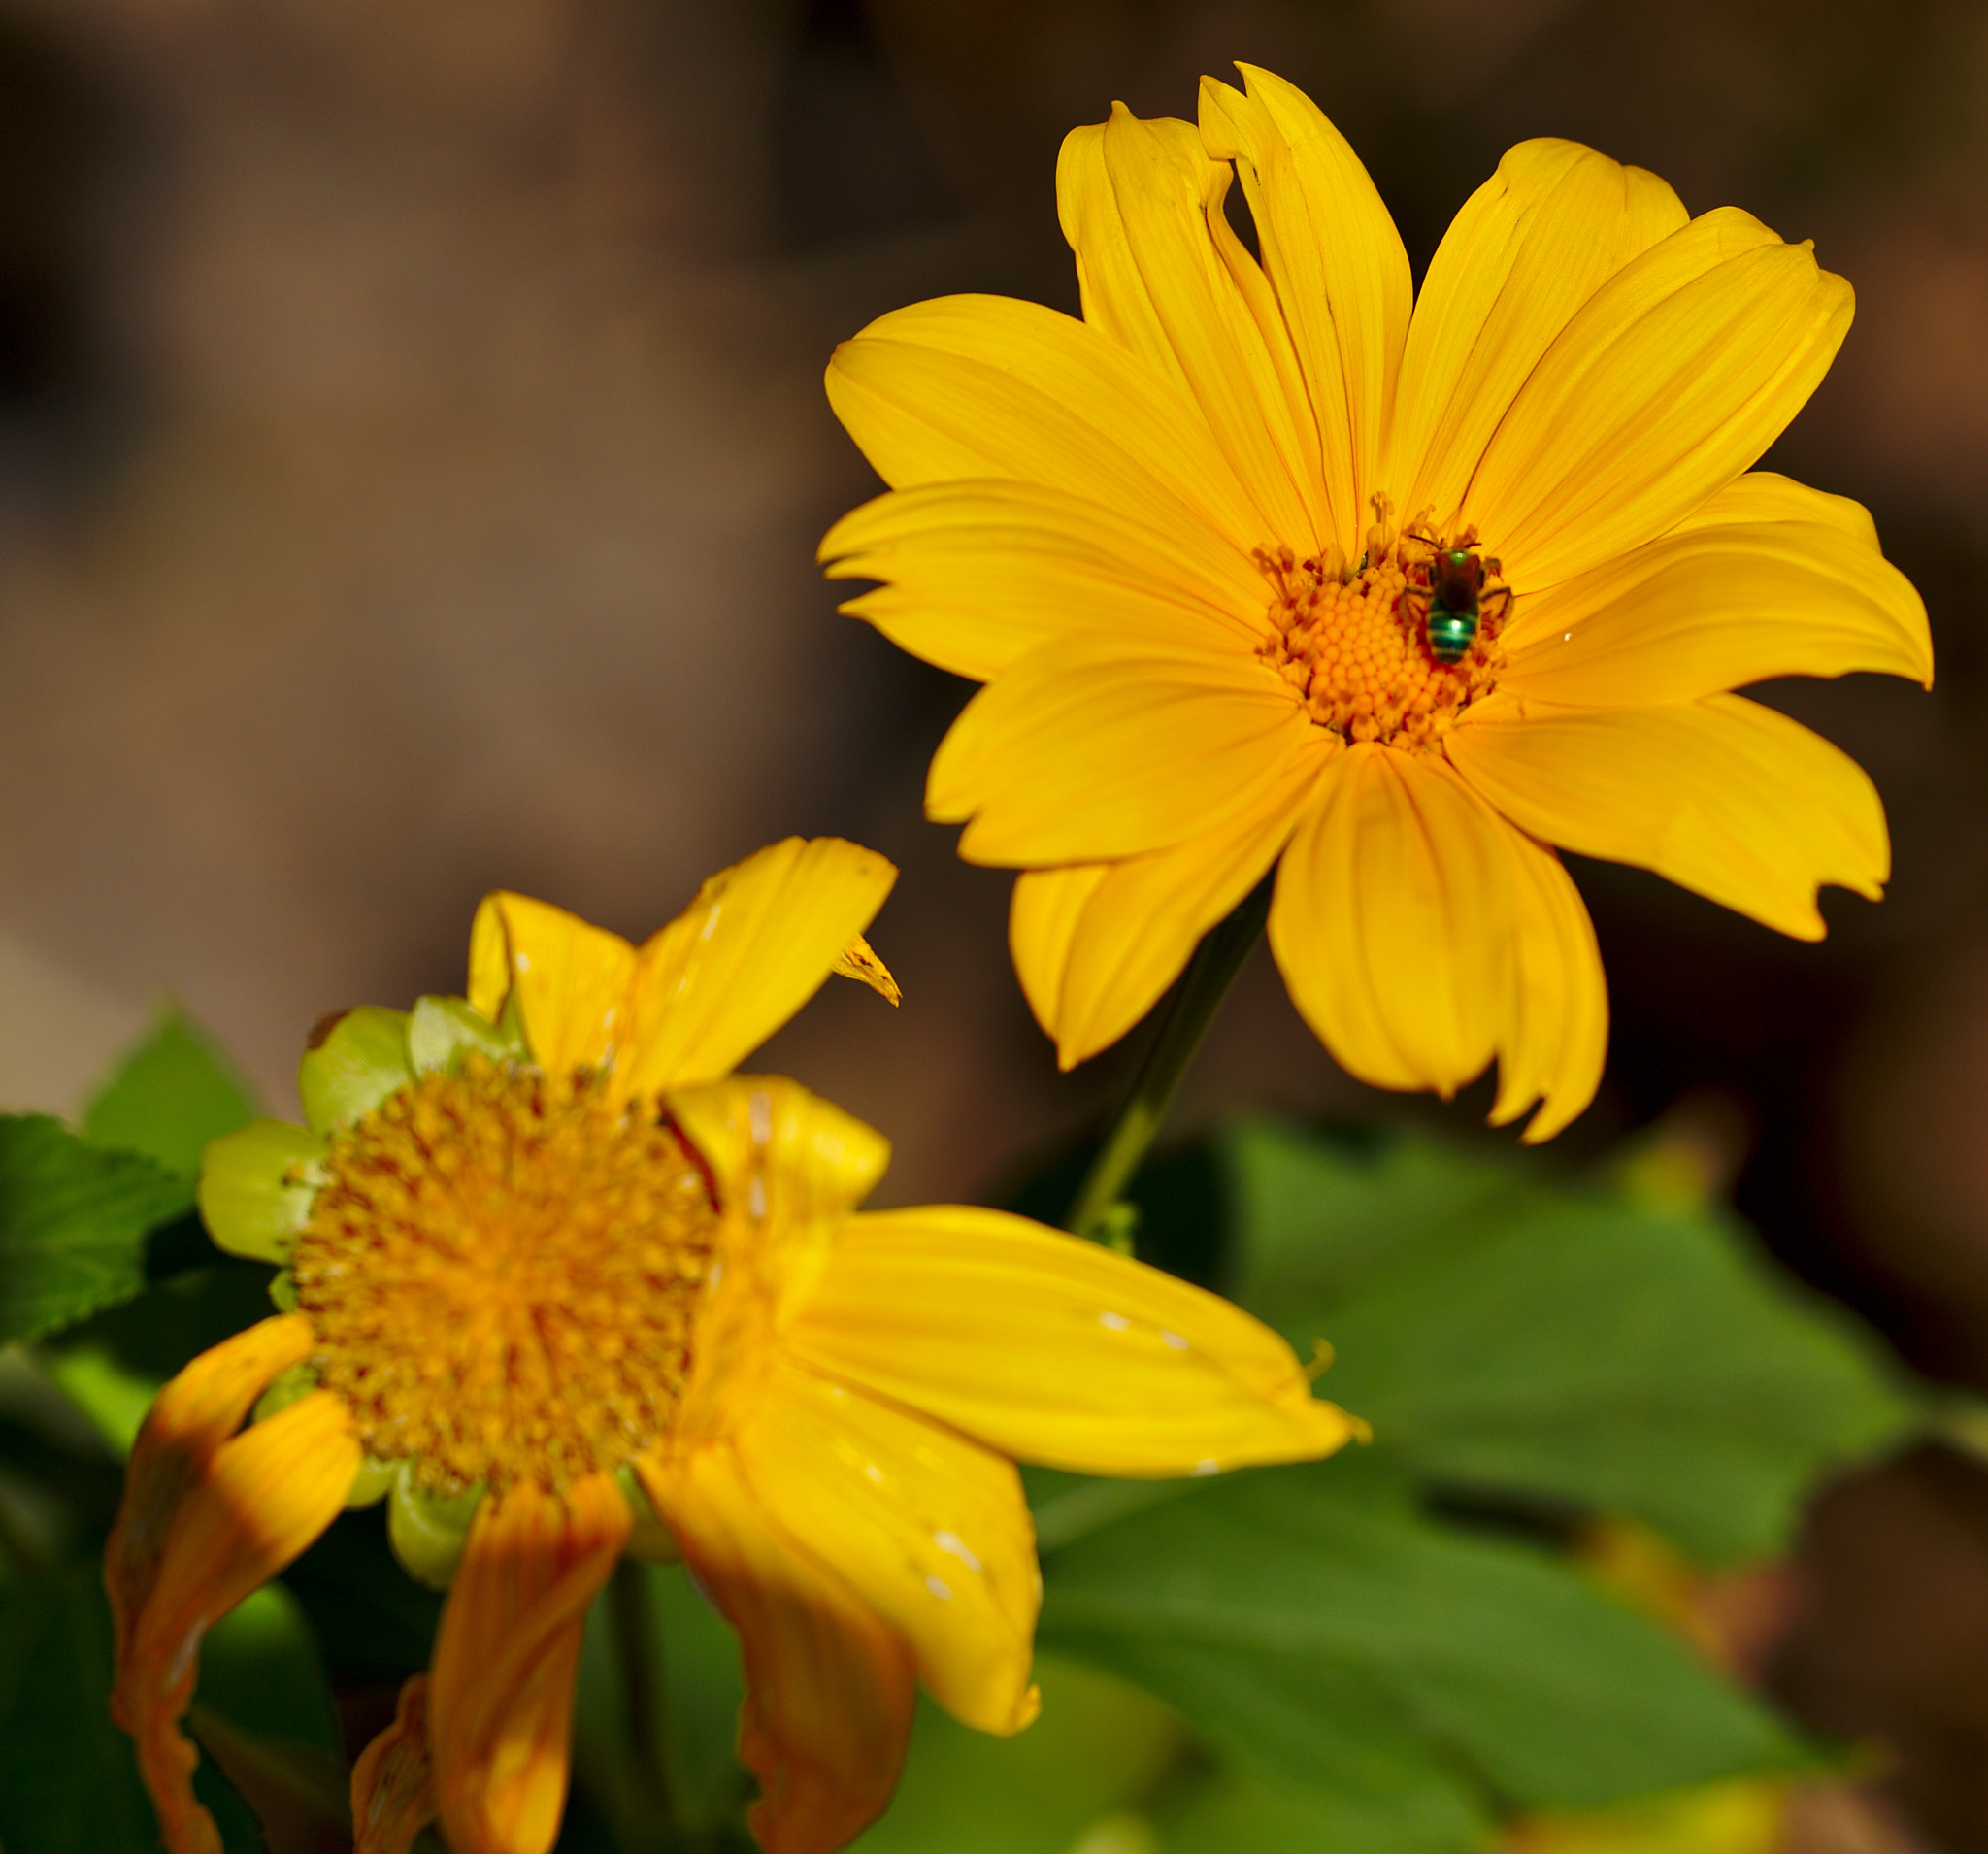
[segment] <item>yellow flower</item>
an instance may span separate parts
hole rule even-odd
[[[399,1854],[437,1813],[456,1854],[543,1854],[556,1837],[567,1778],[571,1701],[585,1609],[624,1547],[679,1553],[742,1638],[748,1687],[740,1749],[763,1786],[753,1827],[773,1854],[837,1848],[884,1805],[903,1755],[915,1680],[968,1724],[1011,1733],[1034,1716],[1028,1666],[1040,1585],[1013,1454],[1106,1473],[1169,1474],[1330,1453],[1356,1425],[1317,1400],[1285,1343],[1224,1301],[1014,1216],[953,1206],[852,1216],[887,1162],[882,1138],[789,1080],[726,1076],[837,969],[895,990],[860,936],[895,877],[884,859],[840,840],[787,841],[711,879],[685,912],[639,948],[543,904],[500,893],[481,905],[472,934],[468,997],[347,1013],[302,1064],[308,1129],[262,1120],[209,1148],[201,1208],[222,1246],[282,1264],[280,1314],[206,1352],[162,1390],[136,1443],[106,1569],[119,1638],[114,1711],[133,1737],[173,1854],[218,1854],[216,1830],[189,1787],[197,1754],[181,1733],[203,1629],[301,1553],[346,1506],[388,1496],[390,1539],[412,1571],[449,1589],[432,1663],[353,1772],[360,1854]]]
[[[1738,209],[1690,217],[1664,182],[1562,140],[1521,143],[1457,215],[1414,303],[1405,249],[1366,172],[1327,118],[1289,83],[1245,65],[1246,93],[1205,80],[1199,125],[1114,115],[1067,138],[1057,176],[1062,227],[1077,255],[1084,319],[1001,297],[954,296],[886,315],[838,349],[827,379],[834,409],[893,491],[848,515],[822,543],[831,576],[884,581],[845,606],[917,656],[982,682],[932,762],[927,813],[962,823],[966,859],[1017,869],[1010,935],[1021,984],[1067,1068],[1116,1040],[1152,1006],[1202,936],[1278,864],[1269,935],[1297,1008],[1345,1068],[1377,1085],[1453,1090],[1499,1061],[1498,1123],[1543,1102],[1528,1137],[1557,1132],[1591,1100],[1605,1056],[1607,997],[1589,917],[1551,845],[1646,867],[1789,934],[1819,939],[1818,883],[1877,895],[1889,866],[1882,809],[1863,771],[1827,742],[1728,690],[1773,676],[1875,670],[1931,679],[1925,612],[1858,505],[1750,468],[1821,380],[1852,315],[1849,286]],[[1259,265],[1225,215],[1238,173],[1263,251]]]

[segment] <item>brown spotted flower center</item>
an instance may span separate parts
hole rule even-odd
[[[1467,706],[1491,690],[1506,660],[1498,641],[1511,598],[1468,534],[1444,541],[1414,524],[1398,534],[1389,526],[1383,499],[1380,523],[1369,531],[1369,549],[1358,566],[1349,566],[1335,547],[1325,557],[1298,558],[1288,546],[1254,556],[1273,589],[1268,612],[1273,630],[1257,650],[1301,696],[1312,721],[1352,743],[1377,742],[1418,751],[1432,748]],[[1445,592],[1475,621],[1474,635],[1449,662],[1432,636],[1432,606],[1440,634],[1446,614]],[[1453,548],[1478,564],[1444,572]]]
[[[312,1367],[353,1411],[364,1446],[376,1457],[412,1459],[418,1483],[441,1494],[527,1476],[550,1487],[626,1463],[665,1432],[685,1383],[717,1219],[710,1183],[691,1148],[651,1108],[615,1106],[591,1076],[562,1077],[472,1056],[461,1074],[428,1073],[331,1138],[326,1174],[291,1260],[299,1307],[317,1330]]]

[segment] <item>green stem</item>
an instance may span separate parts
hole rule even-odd
[[[611,1631],[621,1688],[624,1743],[631,1795],[641,1819],[637,1838],[644,1847],[674,1848],[680,1844],[664,1760],[665,1700],[658,1662],[656,1619],[644,1563],[625,1555],[617,1561],[607,1591]]]
[[[1070,1233],[1090,1240],[1102,1240],[1160,1126],[1210,1021],[1263,930],[1270,908],[1273,880],[1268,875],[1242,903],[1204,937],[1187,967],[1155,1040],[1125,1101],[1090,1165],[1063,1225]]]

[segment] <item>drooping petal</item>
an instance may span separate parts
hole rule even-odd
[[[1059,1066],[1067,1070],[1114,1043],[1143,1017],[1185,965],[1201,938],[1237,906],[1268,870],[1309,802],[1310,793],[1339,742],[1322,730],[1309,729],[1280,780],[1243,816],[1189,844],[1114,863],[1025,872],[1017,877],[1011,912],[1011,945],[1025,993],[1043,1029],[1057,1042]]]
[[[307,1221],[326,1145],[323,1136],[286,1122],[259,1119],[209,1142],[202,1157],[197,1200],[202,1220],[216,1245],[232,1254],[282,1264]]]
[[[812,1297],[788,1334],[793,1354],[824,1374],[930,1414],[1008,1454],[1084,1472],[1163,1476],[1328,1454],[1360,1429],[1342,1410],[1311,1397],[1306,1374],[1283,1340],[1225,1301],[1150,1268],[1003,1212],[948,1206],[854,1216],[847,1222]]]
[[[846,1583],[766,1513],[729,1447],[719,1444],[662,1463],[640,1459],[636,1467],[651,1502],[675,1534],[692,1573],[742,1639],[747,1692],[741,1718],[740,1754],[762,1787],[748,1823],[767,1854],[833,1854],[881,1811],[894,1788],[909,1735],[915,1685],[911,1656],[904,1641]]]
[[[1457,215],[1432,260],[1409,326],[1384,483],[1393,485],[1405,522],[1433,506],[1437,533],[1451,532],[1466,488],[1491,436],[1529,375],[1574,315],[1608,277],[1689,219],[1674,192],[1656,177],[1568,141],[1541,139],[1517,144]]]
[[[880,496],[844,517],[820,544],[829,578],[876,579],[885,583],[844,604],[840,611],[867,620],[906,650],[955,674],[989,681],[1037,645],[1073,630],[1107,635],[1176,648],[1250,648],[1267,636],[1268,582],[1251,559],[1198,523],[1162,533],[1085,497],[1029,482],[972,481],[924,485]]]
[[[353,1768],[350,1790],[355,1840],[353,1854],[406,1854],[422,1829],[440,1814],[428,1728],[429,1674],[421,1672],[404,1682],[392,1723],[370,1742]]]
[[[1300,826],[1281,862],[1270,922],[1271,944],[1295,1005],[1341,1064],[1362,1079],[1388,1088],[1433,1088],[1446,1097],[1483,1071],[1495,1050],[1500,1001],[1510,985],[1512,960],[1497,820],[1454,782],[1389,747],[1354,745],[1328,771],[1319,806]]]
[[[1246,94],[1209,79],[1202,80],[1200,129],[1209,156],[1235,160],[1259,235],[1264,263],[1304,371],[1321,445],[1321,470],[1333,526],[1332,539],[1355,557],[1369,518],[1368,498],[1379,488],[1378,470],[1410,315],[1411,281],[1405,248],[1369,175],[1336,128],[1301,90],[1265,70],[1242,64]]]
[[[149,1601],[158,1578],[168,1538],[184,1498],[209,1473],[215,1455],[241,1426],[259,1398],[279,1374],[308,1358],[315,1342],[310,1320],[296,1313],[268,1318],[199,1355],[159,1390],[134,1440],[117,1516],[106,1547],[106,1583],[116,1631],[116,1658],[120,1666],[129,1660],[135,1620]]]
[[[969,703],[935,755],[927,780],[926,814],[941,822],[968,821],[958,850],[969,862],[1032,866],[1103,860],[1162,849],[1206,833],[1256,806],[1284,776],[1310,731],[1293,689],[1252,656],[1173,653],[1073,635],[1038,647]]]
[[[441,1820],[453,1854],[546,1854],[556,1837],[568,1781],[573,1690],[587,1606],[608,1576],[633,1523],[627,1504],[612,1474],[596,1473],[572,1482],[559,1495],[523,1479],[482,1503],[445,1609],[435,1650],[429,1702],[430,1737]]]
[[[1733,695],[1676,707],[1524,714],[1502,692],[1473,709],[1447,741],[1448,755],[1475,789],[1528,833],[1580,853],[1641,866],[1794,937],[1814,940],[1826,931],[1814,901],[1818,885],[1831,881],[1875,900],[1889,872],[1889,847],[1881,804],[1868,776],[1842,751],[1782,714]]]
[[[634,964],[628,1010],[629,1028],[613,1079],[616,1089],[642,1096],[721,1076],[802,1008],[875,916],[897,877],[895,867],[879,854],[845,840],[789,838],[707,879],[690,907],[644,944]]]
[[[962,1721],[982,1731],[1011,1735],[1034,1719],[1040,1701],[1029,1680],[1040,1591],[1032,1524],[1012,1462],[946,1428],[791,1364],[779,1364],[735,1440],[739,1467],[762,1506],[790,1536],[802,1539],[911,1645],[920,1677],[933,1698]]]
[[[1487,447],[1464,500],[1463,513],[1479,530],[1523,598],[1666,533],[1751,465],[1806,400],[1827,370],[1849,324],[1853,304],[1847,282],[1818,268],[1808,245],[1788,246],[1751,215],[1726,207],[1697,218],[1617,271],[1583,304],[1530,375]]]
[[[1322,802],[1300,826],[1279,866],[1270,923],[1272,948],[1299,1011],[1347,1071],[1376,1085],[1454,1092],[1497,1057],[1502,1073],[1493,1122],[1512,1120],[1543,1096],[1546,1105],[1526,1137],[1542,1140],[1587,1107],[1599,1082],[1606,1041],[1606,990],[1587,912],[1556,858],[1513,829],[1439,759],[1357,745],[1327,773]]]
[[[1331,540],[1318,471],[1317,438],[1308,396],[1287,391],[1300,381],[1287,331],[1279,319],[1261,327],[1237,278],[1211,235],[1233,174],[1227,162],[1210,159],[1194,125],[1167,118],[1143,121],[1116,103],[1107,124],[1076,129],[1065,139],[1057,171],[1058,203],[1065,235],[1077,256],[1086,319],[1174,380],[1194,402],[1263,517],[1264,533],[1293,545],[1301,554],[1316,552]]]
[[[1609,708],[1676,705],[1774,677],[1875,671],[1931,683],[1932,650],[1923,602],[1909,581],[1879,553],[1837,525],[1792,520],[1697,526],[1648,544],[1520,604],[1502,641],[1510,657],[1499,687],[1514,697],[1569,707]]]
[[[1030,481],[1100,502],[1143,525],[1170,532],[1197,523],[1211,527],[1243,555],[1275,539],[1192,403],[1173,382],[1100,330],[1038,305],[995,296],[954,296],[914,305],[880,317],[837,349],[826,378],[831,406],[875,468],[892,488],[996,477]]]
[[[874,991],[895,1008],[902,1004],[902,989],[864,936],[858,935],[838,954],[831,968],[833,975],[850,978]]]
[[[1587,1107],[1599,1086],[1606,1059],[1608,1020],[1607,988],[1593,924],[1581,898],[1556,854],[1515,830],[1504,830],[1497,838],[1510,864],[1511,933],[1516,966],[1497,1038],[1500,1083],[1490,1118],[1493,1125],[1508,1124],[1541,1103],[1521,1136],[1529,1143],[1541,1142],[1560,1131]]]
[[[562,910],[518,894],[499,891],[481,901],[472,925],[468,1002],[494,1025],[510,1001],[514,1002],[534,1058],[547,1072],[567,1075],[580,1068],[605,1068],[627,1033],[622,1019],[636,956],[631,944]]]
[[[343,1402],[319,1390],[212,1450],[174,1506],[148,1583],[133,1559],[138,1542],[123,1511],[108,1551],[107,1579],[119,1619],[120,1656],[111,1705],[114,1718],[135,1739],[139,1764],[171,1854],[220,1854],[220,1839],[212,1818],[194,1798],[190,1778],[199,1757],[177,1724],[192,1700],[200,1639],[209,1627],[297,1557],[338,1516],[361,1462],[361,1450]]]

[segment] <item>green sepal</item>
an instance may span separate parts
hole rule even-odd
[[[270,1384],[252,1407],[251,1422],[258,1423],[265,1421],[301,1401],[318,1386],[318,1374],[308,1365],[298,1365],[283,1371]]]
[[[414,1074],[443,1070],[455,1073],[466,1055],[478,1052],[497,1062],[525,1060],[528,1052],[513,1017],[508,1027],[492,1024],[461,998],[428,995],[418,999],[407,1021],[406,1049]]]
[[[367,1454],[347,1498],[346,1506],[348,1510],[358,1510],[376,1504],[388,1495],[397,1479],[403,1465],[399,1460],[381,1460]]]
[[[407,1042],[408,1014],[380,1007],[363,1006],[345,1012],[301,1061],[298,1081],[307,1119],[313,1130],[323,1133],[360,1117],[412,1079]]]
[[[402,1463],[388,1496],[388,1537],[393,1552],[405,1570],[416,1580],[438,1590],[446,1590],[450,1583],[478,1507],[486,1490],[480,1484],[457,1496],[439,1496],[414,1486],[413,1464]]]
[[[288,1313],[296,1311],[299,1304],[299,1297],[294,1277],[286,1268],[272,1277],[268,1285],[269,1298],[280,1312]]]
[[[633,1528],[623,1548],[626,1554],[659,1564],[674,1564],[681,1561],[681,1551],[673,1533],[657,1514],[633,1468],[625,1464],[615,1472],[616,1482],[628,1504],[633,1520]]]
[[[280,1264],[286,1261],[296,1238],[307,1223],[327,1145],[322,1136],[286,1122],[260,1118],[207,1144],[196,1196],[203,1221],[217,1247],[242,1257]]]

